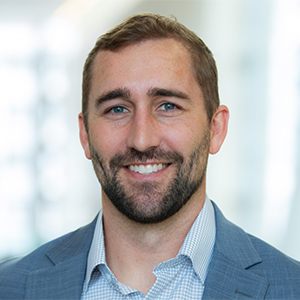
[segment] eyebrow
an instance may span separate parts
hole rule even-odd
[[[182,99],[190,99],[190,97],[186,94],[182,92],[176,90],[170,89],[153,88],[149,90],[147,94],[148,96],[148,97],[152,98],[157,96],[161,96],[174,97]]]
[[[130,99],[131,95],[129,89],[125,88],[120,88],[113,90],[103,94],[96,99],[96,106],[100,105],[104,102],[115,99],[120,98],[127,100]],[[148,98],[153,98],[159,96],[174,97],[182,99],[190,99],[190,97],[186,94],[182,92],[176,90],[170,89],[155,88],[151,88],[147,93]]]
[[[118,89],[110,91],[100,96],[96,99],[96,105],[98,106],[104,102],[118,98],[129,99],[130,97],[130,93],[128,89],[124,88],[118,88]]]

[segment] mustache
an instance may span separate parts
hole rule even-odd
[[[118,153],[112,158],[110,162],[110,166],[112,170],[115,170],[131,162],[144,163],[148,160],[154,160],[165,161],[171,163],[183,163],[184,159],[182,155],[179,152],[175,151],[165,151],[159,148],[152,148],[144,152],[141,152],[133,148],[129,148],[125,153]]]

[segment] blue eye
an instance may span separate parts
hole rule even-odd
[[[166,103],[161,106],[161,110],[167,110],[165,111],[169,110],[172,110],[176,108],[177,106],[171,103]]]
[[[113,113],[118,114],[123,113],[127,111],[128,110],[121,106],[115,106],[117,107],[113,107],[111,110]]]

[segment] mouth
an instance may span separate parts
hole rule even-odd
[[[148,164],[144,165],[142,164],[136,165],[132,164],[125,167],[132,171],[140,174],[147,175],[157,172],[165,168],[171,164],[163,164],[159,163],[161,164]]]

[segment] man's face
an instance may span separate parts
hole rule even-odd
[[[111,201],[118,210],[132,220],[143,223],[153,223],[163,221],[176,213],[192,198],[199,196],[200,190],[205,191],[205,173],[210,143],[210,131],[201,90],[193,76],[190,55],[186,48],[172,38],[146,41],[136,45],[129,46],[117,52],[102,51],[97,54],[94,62],[88,112],[88,136],[81,121],[81,137],[87,158],[92,159],[96,174],[103,188],[103,201]]]

